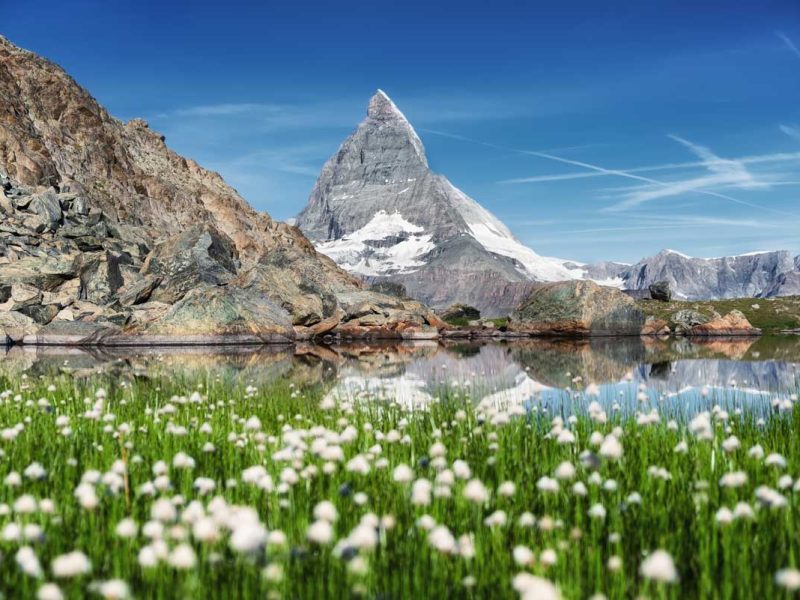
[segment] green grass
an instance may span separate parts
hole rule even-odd
[[[782,592],[773,581],[777,570],[800,563],[797,492],[781,491],[789,505],[774,510],[758,506],[754,492],[759,485],[775,488],[781,474],[797,475],[800,468],[800,413],[779,413],[760,426],[751,413],[714,421],[712,441],[698,440],[683,424],[672,430],[665,419],[647,427],[612,412],[607,423],[594,423],[584,414],[568,426],[577,438],[574,444],[558,444],[549,417],[534,414],[505,416],[450,389],[430,408],[411,412],[393,403],[372,398],[353,406],[343,402],[326,411],[319,406],[324,389],[300,389],[283,381],[247,393],[245,381],[208,375],[187,379],[174,375],[129,380],[105,376],[83,381],[62,374],[38,379],[0,378],[0,389],[12,390],[0,403],[0,430],[22,425],[16,439],[1,441],[0,481],[38,461],[47,471],[46,477],[35,482],[23,475],[21,486],[0,485],[0,502],[9,507],[23,494],[54,501],[55,512],[24,515],[1,509],[0,532],[11,522],[40,524],[44,537],[30,543],[42,565],[42,578],[25,576],[13,558],[24,541],[1,540],[0,588],[7,598],[33,598],[44,581],[54,581],[51,566],[55,556],[78,549],[93,563],[90,575],[56,580],[66,598],[85,598],[97,582],[122,578],[137,598],[209,597],[372,598],[515,598],[512,578],[523,570],[555,582],[564,598],[586,598],[597,592],[612,598],[713,598],[776,597]],[[140,526],[150,520],[156,497],[180,498],[179,514],[195,499],[206,509],[215,495],[230,505],[251,506],[267,529],[284,531],[289,543],[243,555],[232,549],[224,526],[215,544],[194,540],[190,523],[166,522],[162,541],[172,550],[182,537],[197,555],[197,567],[179,571],[165,561],[146,569],[136,561],[141,548],[152,543],[141,534],[130,540],[114,535],[117,522],[131,516]],[[487,503],[475,503],[463,498],[465,482],[456,478],[449,498],[434,497],[427,507],[411,504],[411,485],[394,482],[392,472],[400,463],[413,467],[415,477],[435,481],[438,470],[452,465],[461,458],[491,493]],[[123,484],[117,492],[97,483],[98,506],[88,511],[73,494],[87,472],[107,473],[118,460],[127,466]],[[435,550],[418,522],[426,514],[456,537],[472,534],[476,556],[468,558]],[[595,475],[579,461],[594,430],[606,435],[621,427],[622,459],[601,461]],[[394,527],[380,529],[374,550],[334,550],[367,513],[394,518]],[[650,583],[638,574],[644,555],[661,547],[672,556],[681,580],[673,584]],[[330,545],[311,544],[305,537],[318,501],[333,501],[339,513]],[[277,486],[286,467],[302,474],[287,490],[264,491],[242,482],[243,469],[262,464]],[[535,484],[565,460],[577,466],[575,480],[561,482],[559,493],[542,493]],[[745,501],[755,509],[755,519],[720,525],[714,520],[718,508]],[[344,431],[343,460],[332,460],[336,473],[324,474],[325,460],[313,452],[323,437],[333,447]],[[154,479],[153,465],[165,460],[169,487],[154,497],[139,492]],[[769,467],[747,453],[754,444],[785,456],[788,468]],[[745,487],[727,490],[717,483],[726,472],[739,470],[748,474]],[[515,564],[512,553],[516,545],[530,548],[538,559],[526,566]],[[742,448],[728,455],[720,446],[728,428],[740,438]],[[202,497],[192,485],[199,476],[213,479],[217,490]],[[368,474],[349,472],[345,464],[358,454],[371,466]],[[171,466],[179,451],[194,458],[195,468],[185,471]],[[489,528],[484,520],[499,509],[507,514],[507,524]],[[545,527],[520,527],[518,518],[528,511]],[[517,484],[514,496],[500,496],[496,490],[506,480]],[[588,517],[592,505],[601,503],[608,515],[602,520]],[[662,467],[672,477],[668,482],[647,473],[650,466]],[[605,566],[611,556],[621,557],[623,568],[615,573]],[[435,460],[430,451],[437,440],[444,446],[444,459]],[[542,552],[555,550],[556,565],[541,564]],[[571,492],[576,480],[589,489],[585,498]],[[108,394],[104,403],[97,405],[96,392],[102,386]],[[684,439],[689,444],[686,455],[672,450]],[[261,421],[261,429],[244,427],[254,415]],[[591,399],[580,395],[574,405],[585,407]],[[641,505],[627,500],[634,491],[641,495]],[[400,432],[401,441],[388,441],[389,431]],[[291,458],[275,454],[292,445]],[[70,435],[64,435],[64,417],[69,419]],[[283,576],[269,580],[265,569]],[[211,434],[200,430],[208,422]],[[612,479],[617,489],[605,489]]]
[[[669,321],[671,315],[680,310],[688,309],[697,311],[707,316],[711,317],[715,311],[722,316],[735,309],[741,311],[747,318],[753,326],[761,329],[766,333],[773,333],[800,328],[800,295],[774,298],[745,298],[701,301],[680,301],[662,302],[651,300],[641,300],[637,301],[638,306],[648,315]]]

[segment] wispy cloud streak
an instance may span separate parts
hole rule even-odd
[[[782,40],[789,50],[795,54],[800,59],[800,50],[790,38],[785,34],[781,32],[776,32],[777,37]]]

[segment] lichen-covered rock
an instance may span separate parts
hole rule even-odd
[[[598,285],[590,281],[569,281],[543,285],[534,290],[528,297],[513,313],[509,327],[513,331],[539,335],[585,336],[639,335],[645,320],[644,314],[636,307],[635,301],[617,289]]]
[[[260,343],[291,342],[294,337],[291,320],[288,313],[270,300],[236,288],[208,287],[191,291],[159,318],[136,332],[137,336],[131,338],[130,343],[178,343],[193,344],[216,343]]]

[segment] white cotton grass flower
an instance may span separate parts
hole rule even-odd
[[[557,553],[552,549],[546,549],[542,551],[539,557],[539,561],[546,566],[552,566],[556,564],[558,560]]]
[[[574,478],[576,474],[576,469],[573,463],[566,461],[562,461],[557,467],[554,474],[556,479],[563,480],[570,480]]]
[[[46,583],[38,588],[36,596],[37,600],[63,600],[64,596],[62,591],[58,585],[54,583]]]
[[[715,517],[715,521],[721,525],[725,525],[729,524],[733,522],[735,518],[733,511],[732,511],[726,507],[721,507],[716,513]]]
[[[309,526],[307,533],[307,537],[310,542],[320,545],[327,545],[333,540],[333,529],[330,522],[322,520],[317,520]]]
[[[651,580],[663,583],[673,583],[679,581],[678,573],[671,555],[664,550],[659,549],[647,556],[640,566],[639,572],[642,577]]]
[[[463,492],[463,496],[468,500],[477,504],[483,504],[489,500],[489,492],[483,483],[478,479],[471,479],[465,486]]]
[[[766,457],[765,462],[765,466],[774,466],[782,469],[786,467],[787,463],[786,459],[780,454],[776,453],[771,453]]]
[[[130,589],[126,581],[119,579],[114,579],[100,582],[92,586],[98,594],[107,600],[125,600],[130,597]]]
[[[602,504],[596,503],[589,508],[588,514],[591,518],[599,520],[603,520],[606,518],[607,512],[605,508]]]
[[[533,552],[528,546],[519,545],[513,548],[513,558],[516,564],[523,566],[531,565],[535,560],[535,556]]]
[[[515,495],[517,487],[515,483],[511,481],[505,481],[500,484],[497,491],[498,495],[502,497],[511,497]]]
[[[734,508],[733,515],[735,519],[746,519],[750,520],[755,518],[755,513],[751,505],[747,503],[743,502],[738,502]]]
[[[314,507],[313,514],[315,519],[332,523],[336,521],[338,517],[338,512],[335,506],[332,502],[326,500],[320,502]]]
[[[125,518],[118,522],[115,529],[116,535],[121,538],[128,539],[136,537],[138,530],[138,525],[132,518]]]
[[[414,476],[413,470],[409,466],[405,464],[401,464],[396,466],[393,472],[393,479],[395,482],[404,484],[409,483],[413,480]]]
[[[168,560],[169,564],[174,568],[180,570],[188,570],[194,568],[197,563],[197,558],[193,548],[189,545],[184,543],[175,547],[169,555]]]
[[[233,550],[240,553],[247,554],[251,554],[260,550],[267,542],[268,533],[266,529],[258,520],[250,519],[246,519],[242,522],[239,522],[235,525],[229,540],[229,544]]]
[[[507,513],[501,510],[497,510],[490,515],[484,520],[484,524],[490,528],[499,527],[505,526],[507,522]]]
[[[33,549],[29,546],[21,546],[15,555],[15,561],[25,575],[36,578],[42,577],[43,571],[39,560]]]
[[[82,551],[74,551],[56,557],[51,564],[51,569],[55,577],[60,578],[68,578],[85,575],[91,572],[91,564],[87,556]]]
[[[546,476],[543,476],[537,481],[536,486],[539,491],[546,493],[557,493],[560,488],[559,484],[557,480]]]
[[[453,464],[453,472],[456,478],[464,480],[470,479],[472,473],[468,463],[462,460],[455,460]]]
[[[422,478],[413,482],[411,493],[411,503],[416,506],[428,506],[431,502],[432,485],[429,480]]]
[[[37,502],[35,498],[28,494],[26,494],[21,496],[14,501],[13,508],[14,512],[18,514],[31,514],[37,512]]]
[[[613,434],[608,434],[604,439],[598,451],[599,455],[609,460],[617,460],[621,458],[623,454],[623,448],[618,438]]]
[[[561,596],[555,584],[544,578],[536,576],[526,572],[523,572],[516,575],[513,580],[513,587],[519,593],[522,600],[560,600]]]
[[[428,532],[428,541],[432,547],[442,553],[451,554],[457,550],[458,545],[454,537],[448,528],[442,525],[438,525]]]
[[[793,568],[786,568],[778,571],[775,575],[774,580],[777,585],[791,592],[800,590],[800,570]]]
[[[727,473],[721,477],[719,484],[721,487],[734,488],[738,488],[746,485],[748,478],[746,473],[742,471],[735,471]]]

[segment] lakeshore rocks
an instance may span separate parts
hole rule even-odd
[[[538,335],[573,336],[639,335],[645,322],[644,314],[637,308],[635,301],[617,289],[598,285],[590,281],[570,281],[542,285],[533,291],[512,315],[509,327],[511,331]]]
[[[691,334],[697,336],[756,336],[761,335],[761,330],[752,326],[751,324],[742,312],[738,310],[733,310],[723,316],[695,326],[691,330]]]
[[[91,96],[55,64],[19,48],[0,36],[0,316],[0,339],[16,343],[115,344],[228,342],[235,339],[261,342],[290,340],[296,335],[340,335],[334,330],[343,326],[347,336],[394,333],[399,339],[421,330],[426,336],[439,320],[421,304],[369,291],[369,311],[362,316],[351,310],[348,294],[366,293],[365,284],[344,272],[317,251],[298,229],[256,211],[217,175],[170,151],[162,137],[139,118],[124,123],[110,116]]]
[[[665,336],[670,334],[671,330],[667,321],[653,317],[647,317],[647,318],[641,331],[641,335],[646,336]]]
[[[715,315],[709,317],[698,311],[690,309],[682,309],[671,315],[669,322],[674,332],[678,335],[685,335],[690,334],[693,328],[706,323],[710,320],[720,315]]]

